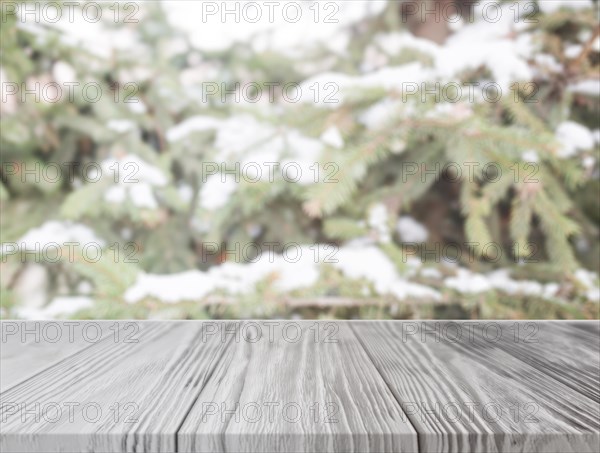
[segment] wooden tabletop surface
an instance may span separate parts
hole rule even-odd
[[[136,321],[2,321],[1,326],[0,423],[0,451],[130,452],[305,452],[598,452],[600,443],[600,322],[524,321]]]

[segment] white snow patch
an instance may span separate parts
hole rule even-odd
[[[565,47],[564,52],[565,56],[570,59],[576,59],[581,53],[583,49],[583,46],[579,44],[570,44]]]
[[[141,208],[156,209],[158,204],[153,192],[153,187],[161,187],[167,185],[167,178],[161,169],[145,161],[134,155],[127,155],[119,159],[110,158],[102,162],[101,168],[104,175],[113,180],[117,180],[117,184],[107,189],[104,195],[104,200],[110,203],[119,204],[125,202],[129,198],[134,205]]]
[[[204,131],[214,129],[218,129],[223,122],[219,119],[206,116],[195,116],[189,118],[167,130],[165,135],[168,142],[176,142],[188,136],[193,132]]]
[[[42,320],[63,318],[84,309],[93,307],[94,302],[91,298],[83,296],[74,296],[70,297],[56,297],[45,307],[36,309],[36,308],[19,307],[17,310],[18,317],[30,320]]]
[[[272,163],[278,163],[280,168],[275,170],[285,172],[287,180],[305,184],[314,183],[314,171],[310,169],[319,159],[324,146],[322,141],[305,135],[296,129],[282,128],[276,128],[269,124],[257,121],[252,115],[236,115],[222,121],[215,122],[205,117],[197,117],[191,122],[184,122],[180,128],[175,131],[171,130],[171,139],[181,139],[194,130],[216,129],[216,137],[214,145],[217,150],[217,154],[214,159],[214,163],[232,169],[239,164],[239,168],[249,180],[261,179],[268,180],[272,171],[270,167]],[[231,192],[231,186],[228,184],[225,194]],[[213,180],[210,187],[216,184]]]
[[[298,2],[290,6],[285,3],[275,3],[270,6],[266,2],[260,1],[251,6],[251,2],[215,2],[216,9],[206,8],[203,2],[171,1],[166,9],[168,20],[174,25],[186,32],[193,46],[205,50],[226,50],[236,42],[249,43],[261,50],[274,50],[292,54],[295,49],[309,49],[320,43],[340,51],[346,48],[345,42],[339,43],[339,35],[343,34],[345,27],[368,16],[379,14],[388,2],[380,0],[358,0],[350,2],[337,2],[335,11],[320,4],[317,9],[309,2]],[[224,11],[231,11],[223,18]]]
[[[287,179],[298,183],[302,185],[307,185],[314,184],[315,180],[315,174],[311,167],[318,162],[321,153],[324,147],[322,141],[304,135],[300,132],[296,130],[290,130],[285,133],[284,138],[284,143],[288,145],[287,149],[289,157],[281,162],[282,170],[287,173]],[[284,170],[283,167],[289,165]]]
[[[455,276],[446,278],[444,281],[445,286],[456,290],[459,292],[472,294],[489,291],[493,288],[486,277],[480,274],[475,274],[466,269],[457,269],[457,272]]]
[[[535,163],[539,162],[539,157],[538,153],[534,150],[528,150],[524,152],[523,153],[521,157],[522,157],[523,161],[528,162]]]
[[[492,287],[496,289],[512,295],[519,294],[535,296],[544,296],[544,285],[536,281],[520,280],[515,280],[511,279],[509,270],[505,269],[501,269],[488,274],[487,277]]]
[[[359,115],[358,119],[359,123],[363,124],[368,130],[375,130],[384,128],[392,123],[401,113],[409,113],[405,116],[410,116],[412,108],[412,104],[403,104],[399,101],[395,101],[387,98],[371,106]]]
[[[219,126],[217,136],[215,142],[215,147],[220,151],[217,161],[226,161],[228,158],[241,156],[250,152],[262,153],[267,152],[278,155],[281,150],[281,141],[276,141],[276,129],[268,124],[260,122],[254,117],[250,115],[237,115],[227,119]]]
[[[540,53],[535,55],[534,59],[538,67],[544,71],[542,72],[555,73],[560,73],[564,71],[564,68],[562,64],[558,62],[554,56],[550,54]]]
[[[576,82],[568,86],[568,91],[574,93],[592,96],[596,97],[600,97],[600,79],[589,79]]]
[[[86,280],[82,280],[77,286],[77,291],[79,294],[86,295],[91,294],[93,290],[93,286],[92,285],[89,281]]]
[[[597,302],[600,301],[600,288],[598,284],[598,276],[594,272],[581,268],[576,271],[574,275],[577,280],[587,291],[586,295],[589,300]]]
[[[369,210],[368,221],[369,226],[376,232],[379,239],[382,243],[388,243],[391,241],[391,237],[388,225],[388,214],[387,209],[383,203],[377,203]]]
[[[155,209],[159,206],[154,195],[152,187],[149,183],[139,182],[141,183],[134,184],[128,188],[131,201],[134,205],[141,208]]]
[[[438,269],[431,267],[427,267],[420,270],[420,274],[422,277],[436,279],[441,279],[443,275]]]
[[[53,65],[52,72],[53,77],[56,82],[62,85],[66,85],[64,83],[77,82],[76,77],[76,73],[73,67],[67,63],[63,61],[58,61]]]
[[[132,304],[149,296],[167,303],[175,303],[187,300],[200,300],[218,289],[230,294],[243,294],[253,291],[258,283],[269,276],[273,276],[275,289],[282,292],[287,292],[306,287],[311,287],[318,281],[321,262],[330,262],[347,277],[353,279],[364,278],[371,282],[379,294],[391,294],[402,300],[409,297],[440,299],[441,295],[434,289],[399,278],[391,261],[375,246],[346,246],[332,252],[332,245],[321,244],[316,247],[312,246],[290,247],[283,255],[277,254],[263,253],[252,262],[248,263],[226,262],[205,272],[195,270],[177,274],[165,275],[139,274],[136,283],[125,292],[125,300]]]
[[[421,243],[427,241],[428,237],[428,232],[425,226],[420,223],[410,216],[401,216],[397,223],[396,229],[402,241],[406,243]]]
[[[596,163],[596,158],[592,156],[585,156],[582,160],[582,166],[587,169],[590,170],[594,168]]]
[[[433,69],[424,68],[419,76],[405,80],[418,83],[429,80],[451,81],[462,72],[476,69],[481,66],[487,67],[493,75],[493,79],[505,91],[513,81],[527,81],[532,79],[533,73],[527,60],[534,57],[534,47],[531,33],[517,33],[516,37],[512,37],[512,33],[522,31],[523,24],[514,22],[514,12],[509,10],[510,5],[501,5],[495,3],[501,10],[499,20],[494,23],[488,20],[481,20],[486,2],[477,4],[474,17],[481,19],[460,27],[451,35],[443,46],[413,36],[407,33],[394,33],[376,36],[375,40],[388,54],[396,54],[407,49],[413,49],[429,56],[433,59]]]
[[[336,256],[339,262],[333,265],[340,270],[343,274],[349,278],[354,279],[364,278],[372,283],[378,294],[392,294],[401,300],[407,297],[425,297],[437,300],[441,299],[441,295],[438,292],[431,288],[406,281],[405,279],[399,278],[394,265],[390,260],[379,248],[372,246],[347,246],[341,247]]]
[[[107,189],[104,195],[104,200],[110,203],[119,204],[124,203],[127,197],[127,188],[121,185],[116,185]]]
[[[510,277],[510,271],[507,269],[501,269],[491,272],[486,275],[473,272],[467,269],[462,269],[458,268],[455,277],[449,277],[444,280],[444,285],[462,293],[473,294],[490,291],[494,289],[512,295],[525,295],[536,296],[546,298],[553,298],[558,290],[558,285],[554,283],[543,284],[536,281],[526,280],[515,280]]]
[[[559,125],[556,132],[556,137],[561,145],[558,156],[564,158],[574,156],[580,150],[584,150],[591,149],[594,145],[595,140],[591,131],[586,127],[578,123],[571,121],[566,121]]]
[[[143,55],[145,49],[141,46],[133,27],[110,28],[106,26],[106,21],[100,20],[93,22],[86,19],[86,14],[79,13],[69,14],[57,4],[53,8],[52,4],[48,4],[49,9],[47,13],[52,20],[39,20],[39,8],[37,14],[33,14],[25,8],[19,8],[17,12],[20,18],[17,22],[17,27],[27,30],[35,34],[41,42],[47,42],[52,33],[58,32],[60,41],[64,44],[106,59],[110,58],[115,50],[119,51],[130,52],[137,55]],[[87,14],[94,18],[96,11],[90,10]],[[47,14],[43,12],[41,17]],[[138,13],[138,18],[142,17]],[[73,79],[69,81],[77,81]]]
[[[183,202],[188,203],[192,201],[194,193],[192,188],[190,185],[186,184],[181,184],[183,185],[178,186],[177,190],[180,198]]]
[[[131,112],[137,114],[143,114],[147,113],[147,107],[144,102],[139,99],[133,100],[135,99],[130,99],[126,104],[126,105]]]
[[[204,209],[213,210],[220,208],[226,205],[232,194],[236,191],[237,187],[236,181],[227,175],[217,175],[219,174],[209,176],[201,188],[200,197],[200,204]]]
[[[135,155],[129,154],[119,158],[110,158],[103,161],[101,167],[104,175],[106,175],[122,184],[134,184],[140,182],[144,182],[154,186],[165,186],[167,183],[167,178],[161,169],[143,160]]]
[[[146,297],[152,297],[167,303],[174,303],[186,300],[198,300],[203,298],[211,292],[214,288],[214,284],[208,275],[198,270],[194,270],[181,273],[165,275],[147,274],[142,273],[138,274],[136,283],[125,292],[124,298],[128,303],[133,303]]]
[[[344,147],[344,141],[338,128],[334,126],[330,126],[326,131],[324,131],[320,138],[324,143],[335,148],[340,149]]]
[[[95,232],[86,225],[64,221],[56,221],[48,221],[39,227],[30,230],[16,242],[19,249],[24,250],[41,250],[46,246],[52,244],[57,244],[60,246],[66,243],[76,243],[80,246],[93,243],[97,244],[101,247],[105,245],[105,241],[96,236]],[[3,254],[8,252],[8,244],[3,244],[1,251]]]
[[[394,265],[384,253],[378,248],[374,246],[355,247],[353,246],[344,246],[339,249],[336,255],[338,262],[333,265],[341,270],[343,274],[352,279],[357,279],[364,278],[373,283],[375,290],[379,293],[384,293],[388,291],[391,283],[398,278]]]
[[[108,121],[107,126],[110,129],[118,133],[123,133],[135,130],[136,125],[133,121],[124,119],[117,119]]]
[[[497,22],[482,21],[467,25],[449,38],[444,46],[439,49],[435,61],[436,72],[441,78],[449,80],[465,70],[474,70],[481,66],[487,67],[492,74],[494,81],[504,90],[508,90],[510,83],[517,81],[527,81],[532,79],[534,73],[526,60],[532,58],[534,49],[530,34],[520,34],[515,38],[509,38],[510,34],[520,25],[514,23],[514,15],[503,4],[501,19]],[[482,8],[482,3],[477,6]]]
[[[346,74],[329,72],[320,74],[306,80],[300,85],[302,96],[301,101],[303,102],[330,108],[335,108],[345,101],[348,96],[361,89],[384,89],[390,91],[402,92],[406,83],[420,83],[432,79],[432,71],[417,62],[400,66],[385,67],[373,72],[359,76],[351,76]],[[309,88],[315,85],[323,91],[317,100],[313,89]],[[334,92],[331,87],[336,87],[339,91]]]
[[[274,276],[274,286],[278,291],[287,292],[301,288],[313,286],[317,282],[319,275],[319,263],[331,254],[331,245],[322,244],[316,247],[312,246],[301,246],[297,248],[290,248],[284,255],[267,253],[262,253],[254,262],[248,263],[226,262],[205,272],[195,270],[176,274],[166,275],[140,274],[135,284],[127,290],[124,297],[127,302],[134,303],[146,297],[152,297],[167,303],[175,303],[188,300],[200,300],[216,290],[222,290],[230,294],[241,294],[250,292],[255,289],[255,285],[270,275]]]

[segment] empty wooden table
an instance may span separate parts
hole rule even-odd
[[[600,444],[600,322],[426,321],[273,321],[44,321],[37,322],[5,321],[1,322],[0,445],[1,452],[57,451],[66,452],[179,451],[318,452],[597,452]]]

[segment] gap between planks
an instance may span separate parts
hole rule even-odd
[[[420,442],[422,431],[417,420],[412,417],[412,414],[408,414],[403,405],[402,400],[398,395],[398,385],[394,385],[387,374],[382,372],[373,355],[373,347],[375,343],[370,345],[365,344],[365,338],[359,334],[357,330],[364,330],[365,325],[370,326],[373,331],[379,330],[375,326],[383,326],[390,327],[394,324],[398,325],[402,322],[385,321],[381,322],[360,321],[358,322],[341,322],[337,321],[338,325],[346,326],[351,335],[356,341],[357,346],[361,349],[371,365],[372,372],[376,372],[378,377],[384,384],[393,397],[394,402],[405,415],[410,425],[416,433],[416,439],[418,451],[428,451]],[[212,384],[213,377],[215,373],[222,365],[228,354],[233,353],[232,349],[235,345],[233,343],[233,338],[232,336],[222,348],[220,352],[211,365],[212,365],[201,385],[198,389],[194,399],[182,416],[181,421],[174,432],[173,444],[176,451],[180,451],[179,435],[182,431],[182,427],[187,423],[196,404],[206,387]],[[512,356],[512,361],[522,363],[524,369],[530,369],[534,370],[547,381],[555,381],[559,388],[567,384],[556,379],[556,377],[548,373],[548,364],[543,359],[535,366],[528,362],[524,356],[519,355],[519,351],[510,350],[500,344],[494,347],[500,350],[497,352],[507,357]],[[52,368],[73,360],[79,355],[83,356],[88,349],[97,344],[93,344],[81,349],[73,352],[69,355],[57,361],[48,364],[33,374],[6,389],[2,393],[13,389],[18,385],[34,380],[42,374]],[[597,335],[597,329],[593,329],[593,324],[570,325],[566,323],[559,324],[559,328],[573,328],[591,335]],[[472,362],[478,366],[486,364],[478,360],[468,356],[470,349],[466,349],[463,351],[465,362]],[[238,321],[233,323],[229,323],[234,325],[237,333],[244,324],[244,321]],[[584,396],[586,395],[579,389],[570,388],[569,391],[574,391]],[[552,323],[541,322],[537,324],[542,327]],[[228,324],[227,321],[215,322],[224,325]],[[198,339],[194,337],[189,341],[193,342]],[[322,323],[332,323],[332,321],[323,321]],[[190,349],[194,347],[194,344],[189,344]],[[429,324],[437,322],[441,321],[430,321]],[[575,357],[575,360],[582,359],[579,357]],[[482,344],[485,350],[486,344]],[[490,350],[494,353],[494,348]],[[541,359],[545,357],[540,355]],[[304,321],[308,323],[312,321]]]

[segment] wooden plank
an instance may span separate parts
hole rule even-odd
[[[495,335],[496,327],[490,323],[481,322],[478,328],[472,327],[472,335],[465,331],[469,323],[452,323],[462,327],[462,336],[457,340],[457,330],[447,329],[444,334],[444,323],[426,322],[357,322],[352,326],[377,368],[418,431],[420,452],[503,452],[524,451],[547,452],[596,452],[600,441],[600,408],[596,402],[506,352],[504,341],[491,341]],[[482,328],[489,328],[484,334]]]
[[[92,345],[111,333],[110,328],[116,326],[114,321],[100,321],[96,322],[84,321],[73,321],[66,325],[62,322],[48,321],[0,321],[0,360],[2,364],[0,368],[0,393],[22,381],[29,378],[51,365],[69,356],[74,353]]]
[[[3,426],[0,438],[0,450],[4,452],[15,451],[96,451],[100,452],[141,451],[176,451],[176,433],[187,413],[227,346],[221,338],[205,335],[212,323],[190,322],[141,322],[133,342],[127,342],[126,332],[120,331],[118,338],[111,335],[99,342],[72,355],[0,394],[0,414]]]
[[[543,372],[559,382],[588,397],[600,404],[600,331],[589,330],[597,323],[583,322],[562,322],[505,322],[499,323],[503,330],[503,335],[500,340],[504,351]]]
[[[595,321],[555,321],[558,323],[568,323],[570,327],[576,328],[582,330],[584,330],[593,335],[596,343],[600,343],[600,319]]]
[[[80,326],[66,327],[58,341],[53,330],[29,325],[27,337],[8,335],[2,342],[2,375],[10,378],[0,397],[0,451],[417,451],[596,451],[600,438],[600,404],[598,400],[600,333],[597,322],[546,322],[533,324],[526,322],[326,322],[143,322],[130,324],[109,322],[89,322],[86,341]],[[5,372],[12,365],[17,371]]]
[[[271,326],[272,335],[267,335],[268,327],[265,323],[254,330],[264,332],[259,341],[234,341],[201,393],[177,435],[179,450],[184,452],[225,451],[245,452],[274,451],[297,452],[301,451],[380,452],[387,451],[404,452],[417,451],[416,434],[410,423],[353,334],[347,323],[281,322]],[[239,328],[242,332],[251,324],[245,323]]]

